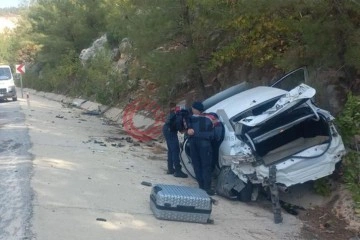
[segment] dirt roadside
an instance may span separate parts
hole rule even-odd
[[[33,239],[113,239],[132,239],[156,239],[160,238],[175,239],[250,239],[330,239],[325,235],[321,235],[313,229],[306,232],[307,226],[317,226],[315,220],[319,218],[317,209],[313,208],[296,217],[283,212],[284,220],[283,224],[274,224],[271,210],[266,203],[250,203],[232,202],[217,196],[218,204],[213,206],[212,217],[216,223],[209,225],[156,220],[149,209],[149,196],[151,187],[141,185],[141,181],[192,186],[196,186],[195,181],[191,179],[178,179],[165,174],[166,159],[163,142],[141,143],[131,140],[118,126],[100,117],[82,114],[84,111],[32,94],[30,100],[18,99],[26,116],[26,121],[33,146],[31,152],[34,156],[34,172],[32,180],[32,187],[35,193],[32,225]],[[344,228],[345,233],[351,233],[344,238],[330,238],[335,240],[348,239],[355,235]]]
[[[360,228],[360,221],[359,217],[354,210],[352,198],[350,193],[344,186],[337,183],[332,195],[326,203],[321,205],[311,207],[299,215],[299,219],[302,220],[304,225],[302,231],[302,236],[308,239],[318,239],[349,240],[359,240]]]

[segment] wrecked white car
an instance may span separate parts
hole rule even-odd
[[[341,137],[338,133],[333,122],[334,118],[328,111],[318,108],[312,100],[316,93],[315,89],[305,84],[307,80],[307,68],[300,68],[286,75],[271,86],[261,86],[249,88],[246,83],[240,84],[213,96],[203,102],[207,113],[213,112],[217,114],[225,127],[224,139],[219,148],[219,155],[216,172],[217,173],[216,190],[217,194],[246,201],[255,200],[257,195],[255,191],[261,187],[276,187],[276,191],[280,189],[285,190],[290,186],[321,178],[332,174],[337,164],[345,153],[345,149]],[[181,160],[186,170],[194,177],[186,138],[181,151]]]

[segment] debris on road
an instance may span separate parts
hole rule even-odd
[[[101,221],[105,222],[108,221],[104,218],[96,218],[96,221]]]
[[[94,116],[101,115],[101,112],[98,110],[91,110],[93,111],[88,111],[81,113],[85,115],[90,115]]]
[[[145,186],[152,186],[152,183],[144,181],[142,181],[141,184]]]

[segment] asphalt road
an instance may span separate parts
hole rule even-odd
[[[199,224],[159,220],[154,217],[149,206],[149,195],[152,187],[142,185],[141,182],[197,186],[193,179],[181,179],[165,174],[166,166],[164,143],[156,142],[152,144],[127,141],[126,136],[119,126],[111,124],[99,116],[87,115],[80,109],[75,108],[37,96],[31,96],[28,100],[19,98],[18,102],[6,102],[0,104],[0,146],[1,154],[0,174],[1,180],[0,239],[68,240],[129,239],[137,239],[156,240],[161,239],[184,240],[220,239],[265,240],[299,240],[302,223],[294,216],[284,213],[284,221],[280,224],[274,224],[271,209],[256,204],[231,201],[215,196],[218,204],[213,206],[211,216],[215,224]]]
[[[20,107],[19,102],[6,102],[2,101],[0,104],[0,239],[26,239],[31,236],[30,227],[30,221],[32,214],[32,190],[30,186],[30,182],[32,171],[32,157],[29,151],[31,145],[27,127],[25,124],[25,116]]]

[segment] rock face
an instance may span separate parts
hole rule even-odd
[[[107,43],[107,39],[106,35],[104,35],[99,38],[100,39],[95,40],[91,47],[82,50],[79,57],[83,65],[85,65],[87,61],[95,56],[97,52],[98,52],[104,49],[105,44]]]
[[[130,59],[131,61],[130,49],[131,51],[132,45],[128,38],[124,38],[120,43],[118,48],[112,49],[111,56],[108,56],[115,62],[114,67],[119,71],[126,73],[127,64]],[[97,39],[96,39],[90,47],[82,50],[79,57],[83,65],[85,66],[88,61],[95,57],[98,52],[103,50],[104,48],[105,50],[105,44],[107,43],[107,39],[106,35],[104,35]]]
[[[115,59],[117,63],[116,66],[117,70],[119,70],[123,72],[125,74],[127,74],[127,70],[126,72],[128,62],[131,60],[131,56],[130,51],[132,47],[132,45],[129,39],[128,38],[124,38],[121,42],[118,49],[114,50],[118,52],[118,57],[119,58]]]

